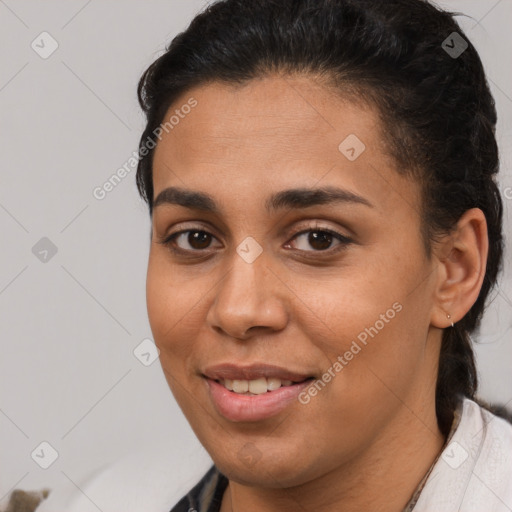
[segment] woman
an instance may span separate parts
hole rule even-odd
[[[423,0],[223,0],[208,6],[144,74],[139,85],[139,98],[148,120],[140,143],[137,185],[149,208],[153,227],[147,279],[147,306],[151,326],[167,382],[193,430],[214,461],[214,466],[171,511],[225,512],[359,510],[400,511],[512,511],[512,426],[476,401],[477,378],[470,336],[478,325],[502,262],[502,205],[495,179],[499,163],[495,136],[496,112],[480,59],[452,15]]]
[[[479,323],[487,297],[496,280],[502,257],[502,204],[494,178],[499,167],[495,136],[496,112],[478,55],[451,15],[422,0],[345,0],[257,1],[227,0],[213,4],[173,41],[167,52],[146,71],[139,85],[139,97],[148,121],[140,146],[158,134],[158,144],[139,163],[137,182],[152,216],[152,239],[147,278],[148,316],[168,384],[197,436],[216,464],[173,511],[270,511],[277,510],[484,511],[512,509],[512,427],[474,402],[477,380],[469,335]]]

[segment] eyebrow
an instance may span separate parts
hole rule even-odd
[[[265,207],[268,212],[276,211],[287,208],[294,209],[306,208],[318,205],[341,203],[361,204],[373,208],[373,204],[363,197],[345,189],[329,186],[319,188],[300,188],[285,190],[275,193],[265,201]],[[153,202],[152,209],[164,204],[178,205],[186,208],[215,214],[219,214],[220,210],[212,196],[206,193],[191,190],[177,187],[170,187],[161,191]]]

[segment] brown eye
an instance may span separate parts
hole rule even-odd
[[[299,243],[295,242],[295,248],[302,251],[308,252],[320,252],[330,250],[333,241],[337,241],[337,246],[344,247],[352,242],[350,239],[336,232],[326,229],[309,229],[297,234],[292,240],[299,240]],[[313,248],[313,251],[310,249],[307,247]]]
[[[194,248],[198,249],[202,249],[207,248],[211,241],[211,235],[203,231],[190,231],[187,238],[187,242]]]
[[[164,245],[168,246],[171,250],[179,252],[192,252],[196,251],[198,252],[208,248],[215,237],[206,231],[204,231],[197,229],[189,229],[175,233],[174,233],[161,242]]]
[[[319,250],[323,250],[328,249],[332,242],[333,236],[329,233],[318,231],[314,231],[309,233],[308,239],[308,243],[314,248]]]

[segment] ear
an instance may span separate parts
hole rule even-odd
[[[438,278],[434,294],[434,307],[432,311],[431,324],[439,328],[445,328],[463,318],[477,300],[485,275],[488,252],[488,240],[487,225],[484,213],[479,208],[474,208],[465,212],[459,220],[454,231],[445,237],[436,246],[434,252],[438,267]]]

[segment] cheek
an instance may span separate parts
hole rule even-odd
[[[408,254],[409,258],[400,258],[405,253],[398,249],[403,246],[397,243],[394,248],[383,248],[353,267],[341,271],[337,279],[324,283],[318,288],[304,281],[301,296],[304,303],[315,305],[311,309],[315,314],[301,315],[301,328],[329,360],[325,368],[336,375],[333,388],[364,401],[373,402],[373,397],[380,401],[384,395],[393,395],[385,386],[402,390],[413,377],[415,369],[421,362],[425,335],[421,327],[427,317],[428,305],[425,288],[418,285],[427,269],[423,268],[420,253]],[[341,363],[333,368],[334,361]]]
[[[149,260],[146,284],[146,301],[149,321],[157,344],[165,330],[165,326],[169,321],[168,315],[173,313],[170,307],[170,288],[167,283],[166,274],[156,260],[151,252]]]
[[[179,321],[186,313],[187,304],[190,300],[190,294],[183,291],[183,286],[176,282],[176,276],[173,276],[168,264],[165,264],[161,256],[152,251],[149,258],[146,286],[146,301],[149,321],[155,342],[161,351],[167,350],[170,340],[177,339],[176,332],[179,327]]]
[[[160,351],[160,359],[164,369],[182,373],[187,365],[186,361],[194,351],[195,345],[198,339],[197,331],[204,321],[204,312],[201,307],[201,300],[207,287],[202,286],[198,280],[185,279],[179,272],[175,272],[166,260],[164,255],[152,253],[149,259],[146,286],[146,297],[148,317],[155,343]]]

